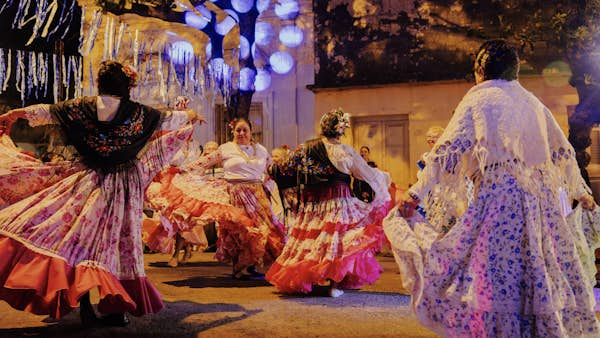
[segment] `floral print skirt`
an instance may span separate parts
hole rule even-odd
[[[395,208],[384,220],[384,228],[401,271],[404,287],[411,290],[413,308],[422,324],[444,336],[455,337],[560,337],[599,336],[600,330],[594,310],[593,285],[587,275],[577,250],[576,241],[565,218],[561,213],[559,197],[544,187],[536,194],[525,190],[505,168],[501,167],[487,172],[479,187],[479,192],[474,202],[447,233],[439,233],[418,214],[407,221],[399,216]]]

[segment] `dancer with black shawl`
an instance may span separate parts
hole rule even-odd
[[[13,110],[0,117],[5,127],[3,138],[7,138],[9,126],[18,118],[25,118],[31,126],[58,124],[68,144],[73,145],[79,154],[76,160],[47,163],[19,154],[4,141],[0,147],[0,208],[0,294],[0,298],[17,309],[59,318],[81,303],[81,319],[84,326],[95,325],[96,317],[89,299],[89,289],[98,288],[100,299],[97,310],[106,314],[105,323],[112,325],[127,325],[126,311],[137,315],[158,312],[163,306],[160,294],[145,276],[141,236],[143,193],[145,188],[191,135],[192,129],[189,121],[197,118],[196,113],[189,111],[162,112],[130,100],[129,93],[136,81],[136,73],[130,68],[114,61],[105,61],[100,66],[97,83],[99,96],[79,98],[51,105],[42,104]]]

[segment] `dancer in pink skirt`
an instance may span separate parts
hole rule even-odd
[[[281,182],[290,180],[302,183],[298,209],[294,214],[296,219],[292,222],[288,241],[283,251],[266,275],[268,281],[280,291],[286,293],[309,293],[315,285],[329,284],[330,295],[335,298],[343,293],[342,289],[359,287],[364,284],[371,284],[378,279],[382,269],[375,257],[375,252],[381,248],[383,233],[380,223],[385,215],[390,197],[387,189],[390,183],[389,175],[372,167],[351,147],[340,143],[340,139],[349,124],[348,117],[339,110],[334,110],[324,115],[320,122],[323,138],[308,141],[299,147],[281,170],[282,176],[277,179]],[[369,204],[351,196],[350,183],[351,175],[368,183],[375,192],[375,199]]]
[[[221,262],[233,262],[233,278],[260,277],[261,271],[270,266],[279,255],[283,247],[285,236],[282,223],[273,215],[268,191],[265,187],[266,171],[271,161],[269,154],[263,146],[252,141],[252,131],[250,123],[244,119],[238,119],[231,124],[234,140],[221,145],[218,150],[200,158],[197,162],[190,165],[186,172],[173,175],[170,182],[163,181],[160,194],[167,202],[159,209],[162,214],[177,223],[177,231],[183,232],[190,231],[190,227],[195,227],[217,221],[219,225],[216,256]],[[207,178],[204,171],[218,164],[222,164],[224,174],[223,179]],[[153,241],[161,242],[160,232],[150,236]]]
[[[196,113],[179,111],[163,113],[130,100],[128,94],[137,81],[133,70],[114,61],[106,61],[101,64],[97,80],[99,96],[79,98],[51,105],[41,104],[11,111],[0,117],[0,121],[8,127],[18,118],[24,118],[33,126],[56,124],[60,126],[66,142],[74,146],[78,154],[77,160],[52,163],[44,163],[19,153],[3,141],[0,150],[0,196],[3,208],[0,215],[0,298],[17,309],[59,318],[81,303],[81,318],[84,326],[94,325],[96,318],[89,300],[89,289],[97,288],[100,296],[99,311],[108,315],[104,322],[110,325],[125,325],[129,322],[124,312],[140,315],[158,312],[163,306],[161,296],[145,275],[141,237],[143,192],[152,179],[169,161],[190,136],[192,131],[189,121],[196,118]]]

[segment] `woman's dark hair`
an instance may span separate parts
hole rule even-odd
[[[368,146],[361,146],[360,150],[364,149],[363,148],[367,150],[367,152],[369,152],[370,154],[370,150]]]
[[[252,124],[245,118],[241,117],[236,119],[235,118],[232,130],[233,133],[235,130],[235,129],[240,122],[246,123],[249,127],[251,132],[253,129]]]
[[[518,78],[519,66],[519,59],[517,49],[504,40],[498,39],[496,40],[488,40],[482,44],[477,53],[475,64],[475,70],[481,69],[484,80],[502,79],[503,80],[515,80]]]
[[[101,95],[112,95],[127,99],[130,97],[130,80],[126,73],[123,70],[123,65],[118,62],[112,60],[109,60],[101,62],[97,80],[98,92]]]
[[[339,114],[329,112],[324,115],[321,119],[320,123],[321,133],[323,137],[330,138],[335,138],[341,135],[338,133],[337,127],[339,123]]]

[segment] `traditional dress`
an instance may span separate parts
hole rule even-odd
[[[168,201],[168,207],[160,209],[162,213],[170,219],[179,218],[195,218],[195,223],[188,223],[189,227],[214,222],[219,224],[216,258],[224,262],[233,262],[235,272],[251,266],[261,267],[270,265],[281,252],[284,242],[284,233],[283,226],[273,214],[268,193],[263,183],[265,173],[271,157],[262,145],[239,146],[234,142],[229,142],[220,146],[218,150],[206,156],[201,157],[196,163],[190,165],[187,171],[174,176],[170,184],[163,185],[161,193]],[[204,176],[205,170],[221,162],[224,174],[222,179],[208,178]]]
[[[283,251],[266,275],[268,281],[280,291],[286,293],[309,293],[314,285],[326,283],[330,280],[338,283],[340,288],[355,288],[375,282],[383,270],[375,258],[375,252],[381,248],[383,234],[381,222],[386,213],[390,196],[387,189],[390,182],[389,175],[369,166],[351,146],[336,144],[318,139],[309,141],[296,150],[287,165],[287,178],[283,177],[279,180],[300,180],[303,184],[300,194],[298,210],[286,245]],[[367,182],[375,191],[375,200],[369,204],[352,197],[350,188],[350,175]]]
[[[36,159],[25,157],[9,146],[0,146],[0,197],[4,203],[0,215],[0,298],[15,308],[58,318],[78,306],[79,298],[93,288],[98,288],[100,296],[99,311],[104,313],[127,312],[137,315],[158,312],[163,306],[161,296],[144,274],[143,253],[141,237],[143,191],[155,175],[163,168],[191,134],[191,128],[186,126],[188,118],[184,112],[163,113],[131,101],[122,99],[114,118],[110,121],[101,121],[95,105],[100,98],[88,97],[51,105],[40,105],[27,108],[25,113],[30,125],[60,124],[69,142],[77,148],[80,158],[74,162],[44,163]]]
[[[593,288],[576,248],[576,240],[561,208],[561,190],[571,198],[581,198],[590,192],[578,170],[574,152],[551,113],[536,97],[524,89],[517,81],[489,80],[475,86],[464,97],[431,154],[426,158],[427,162],[419,181],[409,189],[422,199],[436,185],[459,199],[466,199],[465,177],[471,177],[475,186],[475,200],[446,235],[438,233],[439,225],[430,224],[417,214],[408,220],[401,218],[394,208],[383,223],[401,271],[404,285],[412,294],[412,306],[422,324],[444,336],[457,337],[554,337],[599,336],[600,330],[594,311]]]

